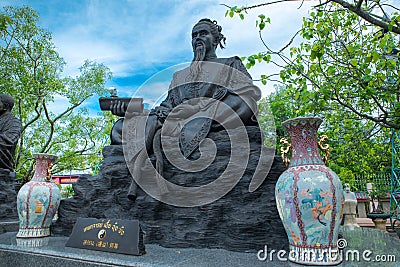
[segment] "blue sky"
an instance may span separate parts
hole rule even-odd
[[[166,92],[174,70],[181,68],[174,65],[191,61],[192,55],[190,36],[192,27],[199,19],[207,17],[217,20],[223,28],[223,32],[227,39],[226,49],[218,51],[218,57],[244,56],[265,50],[259,39],[255,22],[256,16],[261,13],[272,19],[264,32],[264,37],[272,48],[280,49],[301,26],[302,17],[308,14],[311,4],[316,4],[316,1],[306,2],[299,8],[301,2],[292,2],[277,4],[249,12],[243,22],[237,17],[232,19],[225,17],[226,8],[220,4],[236,5],[240,6],[254,4],[254,1],[232,0],[221,1],[207,0],[166,1],[156,0],[149,1],[127,0],[51,0],[47,1],[33,0],[3,0],[2,5],[20,6],[29,5],[39,13],[41,26],[51,32],[59,53],[66,61],[65,75],[75,76],[79,73],[78,69],[87,58],[107,65],[113,73],[113,79],[106,85],[118,88],[119,96],[141,96],[152,106],[161,94]],[[249,70],[254,79],[258,79],[262,73],[268,74],[278,71],[269,65],[261,64]],[[171,68],[160,75],[162,79],[145,84],[138,93],[137,90],[145,81],[166,68]],[[255,83],[261,88],[264,97],[273,90],[272,83],[265,86],[260,83]],[[62,98],[53,109],[62,108]],[[98,105],[95,97],[87,105]]]

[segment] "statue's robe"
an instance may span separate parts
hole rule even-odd
[[[0,116],[0,169],[6,169],[12,171],[14,170],[14,155],[18,140],[22,131],[21,122],[10,113],[6,113]]]
[[[183,116],[179,118],[183,121],[180,124],[185,126],[180,130],[180,144],[183,155],[187,157],[196,149],[201,141],[206,138],[209,132],[212,128],[221,129],[221,125],[225,128],[233,128],[238,127],[240,123],[226,107],[220,105],[220,101],[231,107],[240,118],[243,125],[256,125],[256,120],[257,106],[256,102],[260,99],[261,93],[258,87],[254,86],[250,76],[241,61],[238,57],[216,59],[216,62],[203,62],[202,69],[199,76],[191,79],[189,67],[175,73],[169,91],[167,98],[156,108],[150,112],[150,116],[158,116],[161,123],[157,124],[155,131],[162,127],[163,119],[170,114],[173,109],[179,106],[181,109],[185,109],[185,105],[193,106],[198,105],[200,109],[194,114],[187,113],[187,117]],[[149,145],[152,145],[151,140],[147,139]],[[151,129],[146,132],[152,132]]]
[[[191,76],[189,67],[174,73],[173,79],[170,85],[167,97],[159,106],[151,110],[146,120],[146,127],[144,137],[126,141],[131,149],[128,153],[128,162],[136,157],[140,150],[146,149],[148,156],[155,155],[158,163],[156,167],[158,172],[162,174],[162,158],[161,135],[177,135],[181,152],[187,158],[198,148],[200,143],[206,138],[210,131],[218,131],[224,128],[235,128],[241,126],[257,125],[257,102],[261,97],[261,90],[253,84],[251,77],[238,56],[229,58],[219,58],[212,61],[206,61],[202,63],[201,70],[196,78]],[[136,160],[134,176],[140,176],[141,163]],[[177,109],[189,111],[185,114],[173,117]],[[135,189],[134,184],[130,191],[131,197]],[[134,123],[143,126],[143,121]]]

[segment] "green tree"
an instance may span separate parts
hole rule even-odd
[[[104,129],[110,126],[112,118],[108,115],[100,116],[89,116],[88,110],[83,107],[85,100],[94,95],[102,95],[106,92],[105,82],[111,78],[111,72],[105,65],[94,62],[86,61],[80,68],[80,75],[73,77],[66,77],[62,76],[65,63],[58,53],[53,43],[51,34],[38,25],[39,17],[37,13],[29,7],[16,8],[10,7],[4,7],[0,15],[0,92],[5,92],[15,97],[15,105],[13,112],[22,121],[23,129],[16,155],[16,172],[23,181],[29,180],[32,175],[34,162],[31,154],[36,152],[57,154],[59,158],[54,173],[66,170],[84,170],[96,165],[100,158],[100,149],[108,138]],[[52,112],[49,106],[57,100],[64,102],[66,108],[58,112]]]
[[[265,100],[261,101],[261,104],[268,104],[272,111],[275,122],[276,129],[277,133],[277,142],[285,135],[284,130],[281,124],[283,121],[291,119],[300,116],[306,116],[306,108],[308,104],[307,99],[304,101],[301,100],[298,92],[294,90],[290,90],[283,85],[274,85],[275,91],[270,94]]]
[[[274,117],[277,130],[277,141],[284,137],[288,137],[288,135],[282,128],[281,123],[285,120],[299,116],[315,116],[324,118],[324,121],[320,128],[320,133],[328,136],[330,148],[330,156],[328,164],[341,178],[342,182],[351,184],[354,187],[354,178],[357,176],[389,171],[391,162],[390,145],[390,130],[370,121],[363,119],[359,119],[351,112],[336,103],[332,102],[328,104],[324,111],[309,111],[307,106],[311,104],[308,98],[295,97],[297,91],[283,86],[276,86],[275,91],[262,101],[264,103],[269,103]]]
[[[314,7],[308,18],[304,18],[302,27],[287,46],[278,51],[271,50],[262,36],[262,31],[271,20],[264,15],[259,15],[257,23],[261,39],[267,50],[247,57],[246,66],[250,68],[259,62],[274,63],[284,67],[280,70],[280,77],[283,84],[289,88],[295,89],[297,98],[308,98],[310,103],[307,107],[308,112],[324,110],[331,101],[336,103],[353,113],[357,119],[366,119],[387,128],[400,129],[400,82],[398,78],[400,73],[399,54],[400,50],[396,49],[399,30],[400,17],[397,12],[398,8],[385,4],[381,1],[368,1],[368,6],[357,0],[353,5],[341,0],[334,0]],[[247,7],[232,7],[227,11],[227,15],[232,16],[237,13],[243,18],[246,11],[262,5]],[[301,37],[300,45],[291,47],[292,41],[297,37]],[[261,78],[264,84],[271,78],[272,74],[263,74]],[[377,11],[384,12],[385,17],[379,17]],[[265,4],[273,4],[277,1]]]
[[[279,124],[290,117],[305,116],[319,116],[325,120],[320,130],[329,137],[331,149],[331,159],[329,165],[341,177],[342,181],[352,183],[355,176],[380,172],[387,172],[390,167],[390,128],[400,130],[400,64],[399,60],[400,52],[398,41],[400,30],[399,8],[391,5],[389,1],[333,0],[324,2],[312,8],[309,16],[303,19],[303,25],[283,48],[275,51],[270,48],[267,40],[263,38],[263,30],[272,22],[266,15],[260,14],[256,23],[261,41],[266,50],[246,57],[245,63],[248,68],[260,63],[274,64],[281,67],[279,73],[281,85],[264,101],[270,104],[277,128],[277,140],[286,135]],[[246,7],[228,7],[226,15],[232,17],[237,15],[243,20],[248,11],[263,6],[275,4],[289,0],[279,0]],[[274,72],[261,75],[261,81],[265,84],[276,80]]]
[[[400,8],[394,5],[395,1],[385,0],[376,0],[372,1],[364,0],[332,0],[328,1],[320,1],[320,3],[314,7],[317,8],[328,6],[333,2],[345,10],[358,16],[369,23],[384,30],[398,34],[400,34],[400,20],[398,12]],[[226,16],[234,17],[236,13],[243,21],[248,10],[255,9],[265,6],[279,4],[277,3],[299,1],[301,4],[303,0],[276,0],[249,6],[231,6],[224,4],[222,4],[228,8],[225,15]],[[256,23],[262,31],[265,28],[266,24],[271,21],[263,15],[259,15],[260,21]]]
[[[321,132],[328,136],[331,150],[329,163],[329,167],[333,169],[339,176],[344,183],[348,183],[355,188],[354,179],[357,177],[366,177],[381,173],[389,173],[391,165],[391,150],[390,141],[391,133],[390,129],[381,126],[368,120],[363,119],[359,119],[351,112],[338,105],[337,107],[328,112],[323,112],[323,117],[325,121],[321,128]]]

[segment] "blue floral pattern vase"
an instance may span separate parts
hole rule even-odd
[[[34,175],[31,181],[22,186],[18,193],[17,200],[17,206],[19,217],[19,230],[16,237],[22,238],[43,237],[50,235],[50,225],[59,205],[61,194],[59,187],[54,183],[51,177],[51,170],[53,162],[58,158],[54,155],[46,154],[34,154],[36,165]]]
[[[339,227],[341,222],[344,203],[344,194],[342,185],[337,175],[325,165],[318,151],[317,130],[322,121],[318,118],[300,118],[288,120],[282,123],[290,136],[292,151],[292,155],[288,169],[282,173],[276,185],[275,194],[278,210],[289,240],[289,260],[297,263],[314,266],[323,265],[336,265],[342,261],[337,245]]]

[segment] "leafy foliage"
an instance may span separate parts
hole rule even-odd
[[[86,61],[80,68],[80,75],[76,77],[62,77],[64,61],[57,52],[52,40],[51,34],[38,26],[39,18],[38,14],[29,7],[18,8],[4,7],[0,17],[0,91],[12,95],[15,99],[14,114],[22,121],[23,129],[16,155],[16,172],[23,181],[29,180],[33,170],[33,163],[32,153],[36,152],[57,154],[59,158],[53,174],[65,170],[82,170],[90,168],[98,162],[100,155],[99,151],[107,139],[105,128],[111,126],[111,116],[107,115],[92,117],[83,106],[84,102],[93,95],[103,95],[106,91],[104,84],[111,76],[110,70],[102,64]],[[65,103],[66,109],[53,113],[48,106],[55,105],[56,101]]]
[[[250,68],[260,62],[270,63],[283,66],[279,74],[282,83],[289,88],[297,91],[295,98],[309,99],[308,111],[323,111],[332,100],[360,118],[366,119],[388,128],[400,129],[400,80],[396,78],[400,75],[400,49],[396,49],[398,35],[394,30],[397,24],[398,12],[392,12],[391,16],[392,32],[387,32],[364,20],[358,14],[336,3],[326,3],[315,8],[308,18],[303,18],[303,26],[288,44],[278,51],[271,50],[262,36],[261,22],[257,20],[261,40],[266,47],[265,51],[246,57],[246,67]],[[264,85],[277,74],[265,74],[260,77]],[[247,12],[248,9],[255,8],[263,4],[257,6],[236,8],[233,14]],[[290,47],[294,39],[300,36],[302,40],[298,46]],[[264,22],[271,22],[263,15],[259,15],[260,20]],[[364,7],[363,11],[372,13],[373,7]]]
[[[331,3],[335,3],[345,10],[354,14],[368,22],[369,24],[377,26],[385,31],[400,34],[400,16],[398,12],[400,9],[394,5],[394,0],[392,5],[392,1],[384,0],[376,0],[372,1],[362,0],[331,0],[329,1],[322,1],[315,7],[322,7],[327,6]],[[230,6],[225,4],[221,4],[228,8],[225,15],[233,18],[237,14],[243,21],[248,10],[255,9],[284,2],[295,1],[297,0],[275,0],[248,6]],[[261,31],[264,27],[260,27]],[[257,27],[259,24],[257,21]]]
[[[333,102],[329,105],[325,111],[315,111],[310,112],[307,107],[310,103],[307,98],[303,99],[294,97],[297,91],[281,86],[276,86],[275,92],[271,93],[264,102],[269,104],[273,114],[277,131],[277,141],[284,137],[289,137],[280,124],[285,120],[300,116],[315,116],[324,118],[324,122],[320,128],[320,133],[328,136],[330,151],[329,167],[335,171],[341,179],[343,183],[349,183],[354,189],[354,178],[357,176],[390,171],[391,160],[390,139],[391,134],[390,129],[382,127],[370,121],[356,118],[353,113],[347,111],[341,106]]]
[[[273,23],[264,15],[259,15],[256,24],[262,42],[266,49],[245,58],[245,67],[250,68],[259,63],[275,64],[281,68],[279,74],[269,73],[261,75],[261,83],[277,82],[282,85],[275,85],[275,92],[271,93],[263,103],[269,103],[277,126],[277,140],[286,136],[280,124],[286,119],[302,116],[317,116],[325,119],[320,131],[327,135],[332,149],[329,166],[341,177],[342,181],[352,184],[355,176],[389,171],[391,162],[390,139],[390,129],[400,129],[400,50],[398,43],[400,28],[399,9],[381,1],[357,1],[331,0],[314,7],[307,18],[303,18],[303,25],[287,44],[278,51],[271,50],[262,34],[266,23]],[[228,16],[233,17],[237,14],[245,15],[249,10],[286,1],[278,0],[252,6],[228,7]],[[378,16],[382,11],[386,17]],[[295,40],[298,45],[293,45]],[[278,74],[280,79],[275,79]]]
[[[75,193],[73,189],[72,185],[69,185],[62,187],[61,192],[61,197],[65,198],[69,198],[74,196]]]
[[[323,110],[330,99],[359,117],[379,124],[384,127],[400,129],[400,102],[395,102],[400,96],[400,80],[394,78],[400,75],[400,65],[398,61],[399,51],[394,49],[396,45],[396,40],[394,35],[372,29],[355,14],[339,9],[334,5],[330,5],[327,10],[310,13],[310,18],[304,19],[303,27],[300,33],[304,41],[298,46],[290,49],[290,58],[285,68],[281,71],[280,76],[283,82],[290,88],[296,88],[299,92],[309,95],[314,104],[309,108]]]

